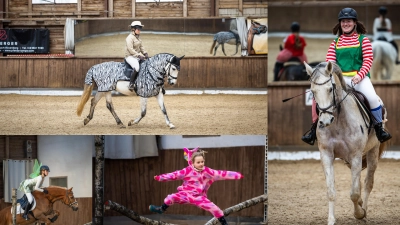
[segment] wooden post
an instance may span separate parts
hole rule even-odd
[[[14,188],[12,190],[12,224],[14,225],[18,224],[16,222],[16,217],[17,201],[17,190],[18,189]]]
[[[239,16],[242,16],[243,14],[243,0],[239,0],[239,7],[238,12],[239,10]]]
[[[30,0],[28,2],[28,14],[29,12],[28,18],[32,18],[32,13],[31,15],[32,11],[32,1]]]
[[[82,0],[78,0],[77,3],[78,18],[81,18],[82,17],[81,13],[82,9]]]
[[[95,225],[103,225],[104,205],[104,139],[104,135],[95,135],[95,149],[96,153],[95,164],[95,207],[93,223]]]
[[[219,0],[215,0],[215,16],[218,17],[219,15],[219,10],[220,4],[219,3],[220,1]]]
[[[135,14],[136,8],[136,0],[132,0],[132,18],[135,18],[136,16],[136,12]]]
[[[268,196],[268,136],[266,136],[265,151],[265,163],[264,168],[265,166],[264,177],[264,194]],[[267,199],[264,203],[264,219],[263,224],[268,224],[268,203]]]
[[[187,0],[183,0],[183,17],[187,17],[188,15],[188,13]]]
[[[9,138],[8,134],[5,138],[5,157],[6,159],[10,159],[10,155],[9,142]]]
[[[112,18],[113,16],[113,0],[108,0],[108,17]]]

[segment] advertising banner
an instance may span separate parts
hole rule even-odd
[[[0,53],[18,53],[16,54],[25,53],[23,54],[32,53],[43,53],[48,54],[49,52],[50,39],[49,36],[50,33],[48,29],[0,29]]]

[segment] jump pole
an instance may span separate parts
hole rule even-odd
[[[18,189],[14,188],[12,190],[12,224],[15,225],[16,225],[16,217],[17,201],[17,190]]]

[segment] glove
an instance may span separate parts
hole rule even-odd
[[[147,59],[149,58],[148,53],[145,53],[144,55],[146,60]]]
[[[48,190],[44,188],[43,191],[43,193],[48,194]]]
[[[145,59],[144,56],[140,55],[138,56],[141,61],[143,61]]]

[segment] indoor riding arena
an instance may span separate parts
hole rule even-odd
[[[310,81],[291,81],[273,82],[273,70],[280,45],[285,37],[290,34],[290,25],[296,20],[300,25],[300,35],[304,36],[307,43],[305,50],[309,63],[325,61],[326,53],[331,42],[335,37],[330,31],[337,22],[338,13],[342,8],[351,7],[357,10],[359,19],[366,25],[368,31],[367,36],[372,38],[372,25],[375,17],[379,15],[378,10],[381,5],[385,5],[389,11],[387,17],[392,20],[395,41],[400,44],[400,28],[398,12],[400,5],[390,1],[368,2],[350,2],[346,5],[338,1],[321,2],[301,1],[295,5],[289,2],[269,1],[269,27],[268,98],[269,102],[268,113],[268,144],[269,148],[268,159],[269,224],[301,224],[327,224],[328,218],[328,209],[327,186],[318,148],[318,140],[313,147],[301,141],[301,136],[311,128],[311,108],[309,95],[305,93],[310,87]],[[335,211],[336,224],[397,224],[399,219],[397,213],[400,209],[400,196],[396,191],[400,186],[398,179],[400,161],[399,150],[400,145],[398,124],[400,124],[398,101],[398,94],[400,75],[400,67],[395,65],[391,80],[372,79],[376,91],[383,101],[388,111],[388,121],[386,125],[392,137],[385,152],[376,169],[373,189],[369,197],[366,219],[358,220],[353,215],[353,203],[350,198],[351,178],[351,171],[342,160],[335,160],[334,165],[334,170],[336,194]],[[364,179],[367,171],[361,171],[361,184],[364,188]],[[293,98],[285,102],[281,101],[289,98]],[[283,16],[290,12],[290,16]]]

